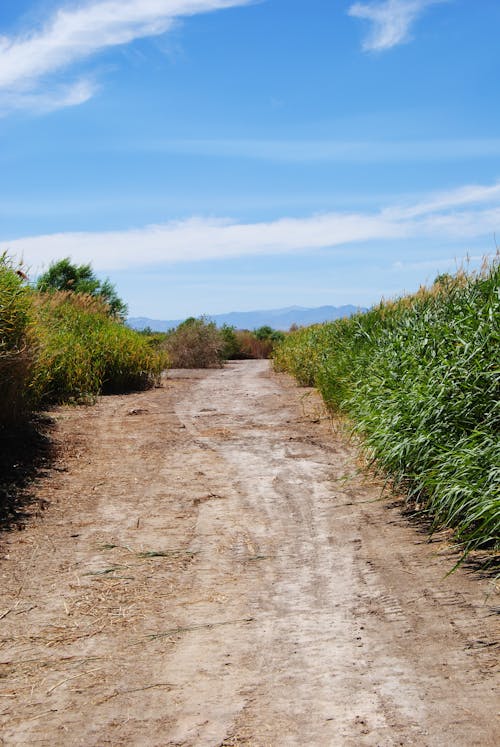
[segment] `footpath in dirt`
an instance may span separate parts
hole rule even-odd
[[[457,558],[443,540],[433,539],[403,517],[399,503],[381,495],[381,486],[360,472],[355,450],[333,427],[314,392],[297,388],[289,379],[272,373],[265,360],[233,363],[220,370],[170,372],[162,388],[145,393],[101,398],[94,408],[60,408],[54,413],[59,456],[50,472],[37,480],[32,514],[22,531],[4,532],[0,537],[0,745],[102,745],[302,747],[417,746],[492,747],[499,744],[496,598],[491,581],[463,568],[445,577]]]

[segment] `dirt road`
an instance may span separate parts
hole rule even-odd
[[[428,543],[426,535],[402,517],[399,506],[380,496],[380,486],[360,475],[353,447],[333,431],[315,394],[271,373],[267,363],[253,360],[206,372],[171,372],[163,389],[126,396],[102,398],[94,408],[64,408],[55,412],[61,456],[53,471],[38,480],[35,494],[49,506],[32,517],[23,531],[6,533],[0,538],[0,743],[7,745],[129,745],[162,747],[169,745],[277,747],[391,745],[488,747],[500,743],[495,687],[498,683],[496,599],[489,581],[462,569],[445,579],[454,559],[443,540]]]

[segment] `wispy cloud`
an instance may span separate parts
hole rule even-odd
[[[500,183],[490,186],[473,185],[429,197],[414,205],[392,205],[377,212],[353,213],[334,212],[303,218],[284,218],[270,222],[239,223],[229,219],[194,218],[130,230],[87,233],[64,233],[23,238],[0,242],[0,251],[6,250],[24,259],[31,267],[38,268],[56,258],[69,255],[76,261],[91,261],[98,270],[109,270],[157,264],[233,258],[244,256],[282,255],[343,247],[353,243],[413,239],[452,240],[470,240],[482,237],[491,238],[500,228]]]
[[[92,98],[98,87],[91,81],[83,78],[72,83],[55,86],[52,90],[39,92],[30,90],[22,92],[6,91],[0,91],[0,116],[4,116],[8,113],[14,111],[28,111],[39,114],[45,114],[62,108],[80,105]]]
[[[377,238],[394,238],[405,235],[399,226],[378,216],[333,213],[301,219],[285,218],[271,222],[249,223],[237,223],[228,219],[201,218],[197,217],[132,230],[96,233],[65,233],[26,238],[1,243],[0,248],[23,258],[28,265],[37,267],[57,257],[70,255],[75,261],[91,261],[97,269],[116,269],[151,264],[172,263],[234,258],[242,256],[258,256],[287,254]]]
[[[450,191],[434,194],[428,199],[410,206],[399,206],[391,208],[387,208],[382,211],[386,217],[400,219],[408,219],[427,216],[429,218],[434,215],[442,215],[445,211],[478,204],[484,207],[490,206],[494,209],[500,205],[500,182],[492,185],[469,185]]]
[[[408,41],[412,26],[427,7],[449,0],[385,0],[381,2],[357,2],[350,7],[348,13],[353,17],[370,21],[372,25],[370,32],[363,44],[363,48],[368,51],[383,51]]]
[[[500,156],[500,138],[471,138],[467,139],[391,140],[364,141],[346,140],[287,140],[225,139],[157,140],[151,139],[141,142],[116,142],[115,147],[119,149],[182,155],[192,155],[196,156],[238,158],[297,163],[335,162],[344,163],[369,163],[415,161],[436,161],[461,160],[496,157]]]
[[[201,13],[249,4],[253,0],[140,0],[103,0],[99,2],[93,1],[76,6],[68,4],[61,6],[42,28],[32,29],[17,37],[0,36],[0,91],[2,95],[0,105],[5,109],[13,99],[15,109],[20,107],[22,100],[27,107],[34,97],[50,97],[61,106],[75,105],[89,99],[81,95],[60,96],[51,92],[50,78],[108,48],[129,43],[138,38],[161,35],[171,29],[177,19]],[[79,83],[69,86],[74,95]],[[88,82],[86,91],[91,95]]]

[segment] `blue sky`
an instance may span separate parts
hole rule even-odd
[[[500,236],[500,103],[498,99],[500,2],[491,0],[197,0],[1,0],[0,21],[0,249],[24,259],[34,275],[53,260],[69,255],[77,262],[91,262],[101,277],[109,276],[135,315],[163,318],[293,305],[368,304],[415,288],[469,256],[473,267],[495,250],[495,233]]]

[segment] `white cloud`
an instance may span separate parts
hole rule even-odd
[[[24,97],[24,104],[29,105],[30,97],[40,95],[36,89],[46,77],[58,73],[106,48],[129,43],[135,39],[163,34],[170,29],[178,18],[247,4],[253,0],[139,0],[103,0],[99,2],[93,1],[77,6],[63,6],[48,20],[44,27],[14,38],[0,37],[0,92],[4,92],[4,105],[9,96],[15,97],[19,104]],[[70,96],[68,105],[75,105],[75,99]],[[63,97],[58,103],[65,106]],[[79,103],[87,99],[81,96]]]
[[[438,213],[444,210],[455,209],[467,205],[480,204],[484,206],[491,205],[495,206],[500,204],[500,182],[490,186],[478,185],[469,185],[447,192],[434,194],[430,199],[407,207],[401,206],[386,208],[383,212],[386,218],[407,219],[425,216],[430,219],[433,214]]]
[[[371,31],[363,44],[364,50],[377,51],[386,50],[409,40],[411,27],[422,13],[429,6],[448,1],[449,0],[386,0],[382,2],[372,3],[360,2],[354,3],[349,9],[348,14],[354,17],[370,21],[372,25]]]
[[[491,238],[500,228],[500,183],[490,186],[469,186],[443,194],[433,195],[413,206],[389,206],[376,213],[347,213],[335,212],[303,218],[284,218],[270,222],[240,223],[228,219],[194,218],[129,230],[86,233],[66,233],[29,237],[0,242],[0,252],[6,250],[19,257],[35,270],[55,259],[70,255],[74,261],[91,262],[97,270],[109,270],[157,264],[233,258],[243,256],[284,255],[333,248],[361,242],[421,239],[462,241],[482,237]]]
[[[4,116],[10,112],[26,110],[36,113],[44,114],[62,108],[80,105],[91,99],[98,87],[93,82],[86,79],[82,79],[70,84],[56,86],[50,91],[39,92],[35,91],[30,91],[18,93],[8,91],[4,92],[0,91],[0,116]]]
[[[379,217],[337,214],[327,214],[303,219],[286,218],[271,222],[247,224],[218,219],[195,218],[123,231],[95,233],[66,233],[24,238],[2,243],[0,249],[23,257],[28,265],[35,267],[59,257],[69,255],[76,261],[90,261],[98,269],[115,269],[150,264],[183,262],[251,256],[284,254],[376,238],[395,238],[402,235],[400,227]]]

